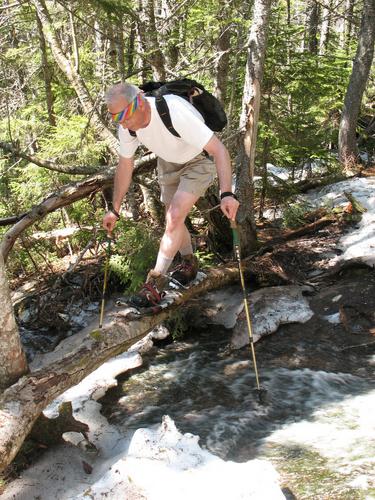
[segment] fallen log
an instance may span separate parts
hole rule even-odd
[[[295,230],[290,230],[281,235],[276,237],[271,240],[266,242],[260,250],[263,251],[272,249],[274,246],[283,242],[293,240],[310,233],[313,233],[328,225],[333,223],[338,222],[338,218],[334,215],[326,215],[321,218],[309,224],[307,224]]]
[[[318,230],[332,223],[337,222],[337,217],[331,215],[327,215],[313,222],[295,230],[287,232],[284,236],[285,240],[287,241],[298,238],[305,235]]]
[[[47,196],[39,205],[34,206],[32,210],[21,217],[3,236],[0,246],[0,251],[2,254],[5,262],[15,242],[22,232],[39,220],[43,218],[49,213],[87,197],[92,194],[104,188],[112,185],[115,168],[111,167],[106,172],[102,172],[81,181],[63,186],[60,190]],[[133,176],[133,181],[137,182],[138,178],[147,170],[155,165],[155,155],[148,155],[147,157],[137,160]]]
[[[59,354],[59,359],[51,361],[51,357],[42,367],[26,375],[0,395],[0,473],[11,463],[42,411],[57,397],[71,387],[75,385],[110,358],[123,352],[169,316],[175,308],[201,293],[230,284],[238,279],[238,268],[234,265],[226,265],[207,271],[207,277],[202,282],[178,294],[175,303],[167,309],[153,316],[148,316],[132,321],[127,320],[123,315],[124,311],[120,308],[108,312],[102,329],[87,328],[74,336],[64,340],[58,347],[57,352],[48,354]]]

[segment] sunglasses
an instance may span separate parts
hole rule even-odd
[[[137,94],[137,95],[126,108],[121,111],[117,113],[110,113],[112,119],[115,123],[119,123],[121,121],[125,118],[126,120],[130,118],[134,113],[138,107],[141,101],[141,94]]]

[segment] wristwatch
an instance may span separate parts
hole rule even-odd
[[[237,201],[237,196],[232,192],[228,192],[230,191],[221,193],[220,197],[221,201],[224,197],[230,196],[236,199]]]
[[[109,211],[114,214],[117,218],[118,219],[120,219],[120,215],[119,212],[118,212],[114,209],[112,205],[109,206]]]

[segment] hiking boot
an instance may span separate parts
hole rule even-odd
[[[163,290],[167,284],[168,280],[165,276],[154,270],[152,270],[148,273],[146,281],[143,285],[138,293],[130,298],[129,302],[136,307],[141,308],[145,308],[149,307],[154,306],[160,303],[165,294]]]
[[[174,279],[183,285],[186,285],[195,279],[197,275],[198,271],[198,259],[192,254],[188,255],[182,256],[182,262],[175,267],[171,275],[173,279]]]

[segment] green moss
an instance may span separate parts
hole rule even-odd
[[[92,337],[95,341],[99,342],[103,341],[103,336],[102,332],[98,330],[95,330],[89,333],[90,337]]]
[[[181,307],[174,311],[164,323],[166,327],[170,332],[173,340],[181,340],[186,334],[189,329],[189,322],[187,318],[187,312],[188,311]]]
[[[348,486],[348,482],[352,479],[346,475],[333,471],[329,466],[326,459],[317,452],[308,448],[297,446],[291,446],[269,445],[264,451],[264,458],[271,461],[281,476],[282,486],[288,487],[299,500],[307,499],[352,500],[363,500],[370,491],[357,490]]]
[[[1,496],[3,492],[4,494],[5,488],[5,482],[4,480],[0,478],[0,494]]]

